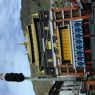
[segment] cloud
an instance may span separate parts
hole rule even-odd
[[[20,0],[15,0],[15,1],[13,0],[9,0],[5,1],[7,0],[2,0],[2,3],[0,0],[0,5],[3,5],[1,6],[0,7],[1,10],[2,8],[2,12],[0,14],[0,56],[1,54],[0,58],[2,62],[5,61],[8,61],[5,63],[4,64],[2,63],[0,65],[3,64],[3,65],[6,64],[7,64],[11,61],[13,61],[13,57],[15,57],[17,52],[21,51],[21,52],[25,51],[23,46],[22,48],[19,44],[21,42],[25,39],[24,38],[22,35],[22,31],[21,29],[20,18],[19,20],[20,16],[20,6],[21,8],[20,4]],[[10,3],[8,2],[10,1]]]
[[[0,0],[0,72],[21,72],[25,74],[27,76],[29,76],[30,75],[29,64],[27,57],[25,54],[25,52],[26,52],[24,47],[19,45],[19,43],[25,40],[25,39],[22,32],[24,32],[21,29],[20,14],[21,4],[21,0]],[[10,82],[0,81],[0,95],[30,95],[30,94],[34,95],[32,88],[31,82],[27,81],[25,81],[21,83],[14,83]]]

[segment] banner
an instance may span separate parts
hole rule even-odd
[[[84,55],[84,49],[83,38],[82,25],[82,20],[73,20],[75,21],[71,21],[72,25],[72,29],[73,43],[73,47],[72,47],[74,51],[74,59],[75,63],[74,61],[76,68],[78,66],[82,67],[85,66]]]

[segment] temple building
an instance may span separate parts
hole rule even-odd
[[[95,73],[95,55],[94,46],[95,42],[94,41],[95,37],[94,22],[94,12],[95,10],[93,6],[93,1],[89,0],[60,0],[60,2],[56,0],[51,0],[50,8],[46,10],[38,10],[35,14],[31,14],[30,18],[28,19],[32,22],[25,26],[25,29],[24,34],[26,38],[26,42],[24,42],[24,44],[27,50],[27,53],[30,64],[32,75],[32,77],[42,77],[55,78],[65,76],[76,76],[76,78],[72,81],[63,81],[39,82],[37,81],[33,82],[35,92],[37,89],[36,95],[94,95],[95,93],[95,77],[94,79]],[[38,85],[39,87],[36,86]]]

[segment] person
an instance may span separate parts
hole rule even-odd
[[[25,78],[23,74],[21,73],[6,73],[4,77],[5,80],[8,81],[21,82],[25,80]]]

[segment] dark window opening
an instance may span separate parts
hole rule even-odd
[[[28,26],[29,36],[31,44],[32,56],[32,62],[35,63],[35,59],[34,48],[33,42],[32,33],[31,25]]]
[[[42,23],[41,19],[37,18],[35,18],[34,21],[36,32],[37,41],[38,47],[39,61],[39,66],[40,70],[43,70],[46,66],[47,68],[47,64],[46,55],[44,54],[43,45],[42,38],[44,37],[45,40],[45,32],[43,28],[44,26],[43,27],[44,23],[44,20]]]
[[[69,11],[64,11],[64,18],[71,18],[71,12]]]
[[[63,63],[68,64],[70,64],[70,60],[64,60]]]
[[[87,50],[91,49],[90,42],[90,38],[86,37],[84,39],[84,49]]]
[[[59,27],[59,29],[67,29],[68,27],[69,26],[65,26],[63,27]],[[61,31],[60,30],[60,32],[61,32]]]
[[[79,10],[72,10],[72,16],[75,17],[79,17]]]
[[[83,22],[83,29],[84,35],[90,34],[89,23],[87,22]]]
[[[56,12],[55,16],[56,14],[56,20],[62,19],[62,12]]]
[[[91,53],[87,53],[86,55],[85,53],[85,62],[91,62]]]
[[[62,43],[62,37],[61,32],[62,32],[60,28],[59,29],[59,33],[60,39],[60,43],[61,47],[60,45],[61,49],[61,50],[62,62],[63,64],[63,54],[62,50],[63,52]]]
[[[71,12],[69,11],[64,11],[64,18],[71,18]]]
[[[42,55],[41,49],[42,45],[42,36],[40,28],[40,23],[38,18],[35,18],[34,21],[35,28],[36,30],[36,34],[38,47],[39,60],[41,66],[41,63],[42,59],[41,61]],[[42,51],[43,51],[43,50],[42,49]]]

